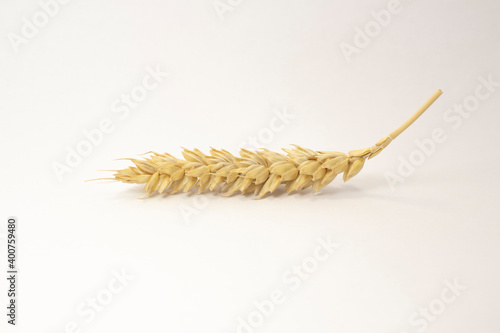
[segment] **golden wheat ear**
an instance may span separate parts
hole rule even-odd
[[[187,192],[194,188],[200,193],[206,191],[213,191],[218,189],[226,195],[230,195],[237,192],[244,193],[254,193],[259,198],[275,191],[282,183],[287,193],[311,187],[316,191],[327,185],[336,178],[337,174],[343,174],[344,182],[358,174],[363,167],[366,160],[376,156],[428,109],[431,104],[441,95],[442,91],[438,90],[429,99],[415,114],[396,130],[380,140],[373,146],[344,153],[331,151],[315,151],[297,146],[292,149],[283,149],[286,154],[277,153],[264,149],[253,151],[241,149],[239,156],[235,156],[227,151],[211,148],[210,154],[206,155],[197,149],[183,149],[183,160],[166,153],[149,152],[150,156],[142,160],[130,159],[134,165],[125,169],[115,171],[114,180],[130,183],[144,184],[144,190],[148,196],[155,192],[162,193],[175,193],[179,191]]]

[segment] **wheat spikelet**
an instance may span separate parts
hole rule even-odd
[[[174,193],[181,191],[187,192],[194,188],[200,193],[207,190],[212,191],[219,189],[222,193],[230,195],[236,192],[245,193],[253,192],[259,198],[274,191],[283,183],[287,193],[311,187],[317,191],[332,182],[338,174],[343,174],[343,180],[347,181],[359,173],[367,160],[377,155],[393,140],[414,122],[442,93],[439,89],[412,117],[399,128],[370,147],[351,151],[347,154],[333,151],[315,151],[297,146],[292,149],[283,149],[286,154],[282,154],[264,149],[253,152],[242,148],[238,157],[225,150],[211,149],[210,154],[206,155],[198,149],[184,149],[182,153],[184,159],[177,158],[167,153],[163,154],[152,152],[150,156],[142,160],[130,159],[134,165],[125,169],[116,171],[113,179],[127,183],[145,184],[144,189],[147,197],[155,192],[161,193],[165,192]]]

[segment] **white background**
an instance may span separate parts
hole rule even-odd
[[[500,83],[500,3],[496,1],[400,1],[400,11],[354,55],[346,58],[340,45],[353,45],[357,30],[374,24],[372,13],[388,9],[388,1],[232,1],[230,12],[218,13],[212,1],[70,1],[16,51],[10,40],[42,8],[36,0],[4,1],[0,4],[0,79],[1,212],[2,272],[6,268],[5,242],[6,218],[11,215],[19,217],[19,324],[9,332],[64,332],[67,324],[75,321],[79,332],[237,332],[239,316],[245,320],[257,310],[253,302],[268,300],[274,288],[287,292],[286,297],[259,326],[242,332],[421,332],[425,324],[427,332],[499,332],[500,235],[498,197],[499,86],[464,119],[451,121],[453,106],[473,101],[481,77]],[[183,146],[208,151],[210,146],[236,151],[248,138],[261,136],[260,146],[275,150],[297,144],[316,150],[350,150],[370,146],[405,121],[437,88],[445,91],[441,98],[410,128],[345,185],[339,178],[316,195],[308,191],[289,196],[279,192],[259,201],[249,196],[222,197],[218,194],[157,196],[143,200],[140,186],[116,183],[88,183],[83,180],[111,175],[97,170],[122,168],[129,164],[115,158],[134,157],[151,150],[179,155]],[[68,146],[74,148],[85,139],[82,131],[96,129],[104,118],[112,120],[113,128],[82,162],[59,180],[53,169],[54,162],[65,163]],[[112,111],[112,103],[142,83],[148,68],[158,67],[169,76],[125,117]],[[320,239],[329,236],[339,245],[294,291],[283,276],[295,265],[310,261]],[[135,278],[91,319],[76,312],[89,299],[105,293],[114,273],[124,271]],[[402,160],[422,155],[415,141],[429,139],[435,129],[441,129],[447,137],[393,188],[386,179],[388,171],[396,176]],[[294,113],[294,118],[269,137],[269,128],[277,109]],[[448,304],[439,299],[454,280],[466,288]],[[1,278],[1,332],[6,331],[7,280]],[[431,307],[439,313],[423,323],[418,310]]]

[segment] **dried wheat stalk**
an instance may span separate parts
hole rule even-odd
[[[136,165],[115,172],[113,180],[128,183],[145,184],[144,189],[148,196],[155,192],[162,193],[166,191],[172,193],[180,191],[188,192],[193,188],[197,188],[199,193],[208,190],[213,191],[222,186],[221,192],[229,195],[238,191],[242,193],[252,192],[260,198],[269,192],[275,191],[283,183],[287,193],[311,187],[316,191],[329,184],[339,174],[343,174],[343,180],[347,181],[359,173],[365,162],[378,154],[393,140],[414,122],[442,93],[439,89],[411,118],[396,130],[379,141],[372,147],[351,151],[346,154],[340,152],[326,151],[315,151],[297,146],[292,149],[284,149],[286,155],[263,149],[256,151],[241,149],[240,156],[235,156],[225,150],[211,149],[209,156],[196,149],[191,150],[185,149],[182,153],[185,159],[180,159],[166,153],[161,154],[153,152],[145,160],[129,159]]]

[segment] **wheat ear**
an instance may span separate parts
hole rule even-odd
[[[213,191],[222,186],[221,192],[230,195],[238,191],[242,193],[252,192],[260,198],[267,193],[274,191],[283,183],[287,193],[311,187],[316,191],[329,184],[339,174],[343,174],[343,180],[347,181],[359,173],[367,159],[371,159],[378,154],[425,112],[430,105],[441,95],[442,91],[438,90],[430,98],[413,116],[397,129],[371,147],[351,151],[346,154],[341,152],[327,151],[315,151],[295,145],[293,149],[283,149],[287,155],[263,149],[256,151],[241,149],[240,156],[235,156],[225,150],[211,149],[210,154],[206,155],[197,149],[184,149],[182,153],[185,159],[179,159],[167,153],[161,153],[150,152],[150,156],[142,160],[130,159],[135,165],[122,170],[117,170],[112,179],[128,183],[145,184],[144,189],[147,197],[155,192],[161,193],[165,192],[174,193],[180,191],[188,192],[193,188],[197,188],[199,193],[208,190]]]

